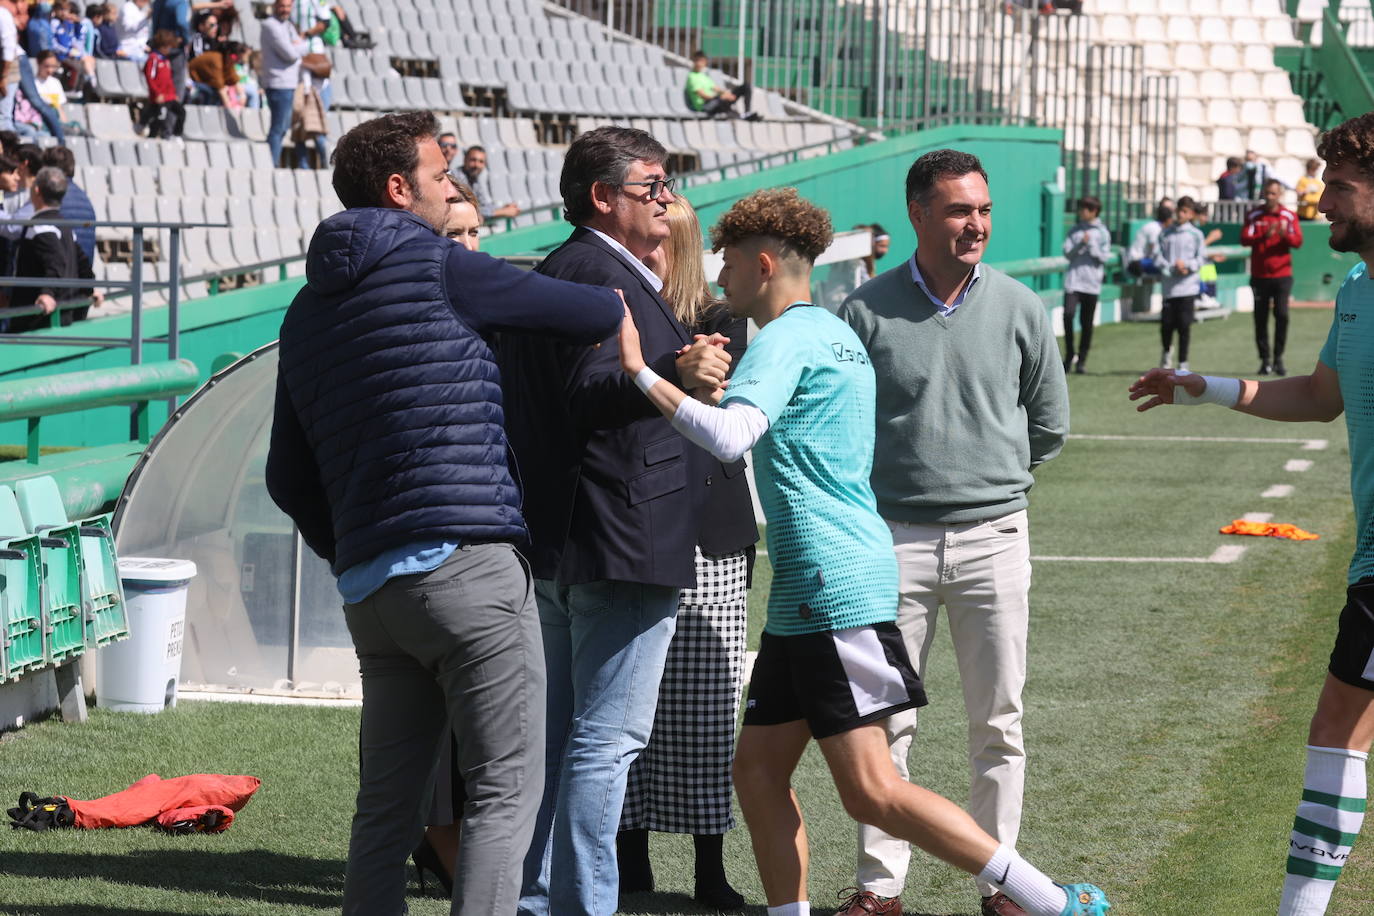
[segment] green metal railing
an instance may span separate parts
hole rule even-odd
[[[150,441],[149,402],[188,393],[197,387],[199,376],[196,366],[188,360],[176,359],[113,369],[86,370],[36,378],[29,378],[0,382],[0,421],[28,420],[26,459],[29,464],[39,464],[41,452],[41,421],[43,417],[100,407],[133,405],[131,430],[134,438],[145,444]]]

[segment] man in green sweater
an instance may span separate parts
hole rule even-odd
[[[946,608],[968,712],[972,781],[969,810],[979,826],[1009,848],[1016,844],[1022,807],[1025,755],[1021,726],[1029,605],[1030,564],[1026,509],[1033,468],[1058,454],[1067,436],[1069,416],[1067,388],[1049,318],[1040,297],[1012,278],[981,263],[990,236],[992,204],[985,171],[975,155],[940,149],[918,158],[906,178],[908,213],[918,238],[918,251],[902,265],[880,275],[856,290],[838,311],[869,351],[877,377],[877,432],[871,480],[881,514],[893,534],[900,579],[899,626],[918,671],[924,672],[941,604]],[[859,827],[858,892],[840,913],[900,914],[910,846],[872,827]],[[892,758],[904,777],[916,724],[915,709],[886,720]],[[983,916],[1021,916],[1025,910],[992,885],[979,882]]]

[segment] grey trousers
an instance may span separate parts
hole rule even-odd
[[[528,568],[511,544],[481,544],[460,548],[433,572],[394,578],[367,599],[343,607],[360,663],[363,697],[360,743],[360,783],[348,854],[343,909],[345,916],[388,916],[405,913],[406,859],[418,841],[441,742],[448,741],[450,724],[461,736],[458,765],[467,791],[451,913],[472,916],[513,913],[519,896],[522,861],[530,842],[544,782],[545,678],[541,632]]]

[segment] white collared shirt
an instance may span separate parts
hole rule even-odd
[[[947,317],[963,302],[968,294],[981,277],[981,263],[975,264],[970,277],[952,303],[946,304],[932,293],[920,272],[915,254],[908,260],[913,280],[937,308],[940,314]]]
[[[641,260],[637,258],[615,239],[596,229],[587,227],[591,231],[607,243],[637,269],[656,292],[661,292],[663,284],[662,279],[652,272]]]

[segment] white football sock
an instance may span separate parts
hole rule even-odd
[[[994,885],[1033,916],[1061,916],[1068,902],[1066,891],[1021,857],[1010,847],[1001,844],[977,878]]]
[[[809,916],[810,912],[809,902],[803,901],[767,907],[767,916]]]
[[[1334,887],[1361,827],[1366,804],[1366,753],[1342,748],[1322,748],[1309,745],[1303,791],[1292,831],[1279,916],[1321,916],[1325,913]]]

